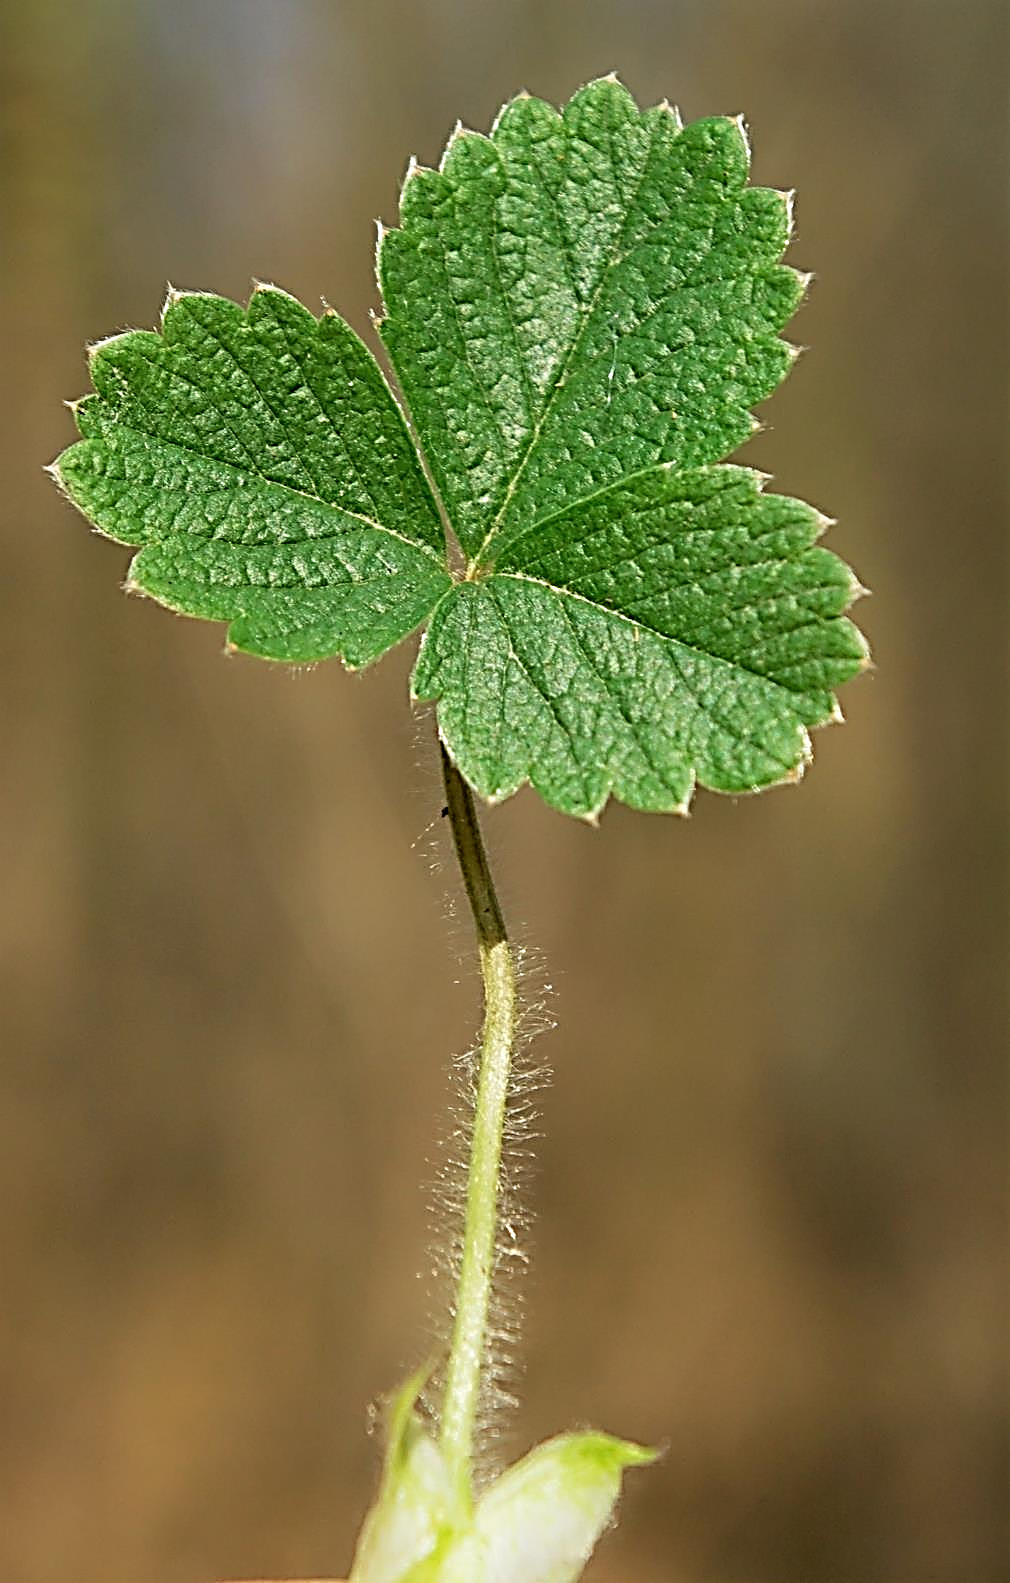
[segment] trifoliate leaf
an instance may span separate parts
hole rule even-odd
[[[541,1445],[491,1483],[471,1511],[459,1508],[440,1448],[414,1409],[424,1376],[410,1379],[393,1401],[388,1422],[388,1445],[379,1495],[362,1528],[349,1583],[541,1583],[576,1583],[601,1534],[612,1520],[624,1470],[654,1461],[655,1451],[597,1432],[561,1435]]]
[[[827,521],[803,503],[764,493],[759,475],[719,463],[753,431],[751,409],[783,379],[794,354],[778,334],[802,298],[805,278],[780,263],[792,224],[788,196],[747,185],[749,150],[739,121],[710,118],[684,127],[666,104],[641,112],[621,84],[608,78],[579,91],[562,111],[524,95],[504,107],[489,137],[457,129],[436,172],[411,165],[403,188],[400,228],[381,233],[377,264],[386,308],[380,331],[408,405],[418,453],[372,357],[336,314],[317,321],[280,291],[257,291],[247,312],[214,296],[182,296],[167,309],[161,334],[126,334],[98,348],[93,365],[97,394],[77,407],[82,439],[58,464],[64,487],[103,532],[140,548],[129,581],[180,611],[231,621],[231,643],[274,659],[305,660],[337,653],[362,665],[428,620],[412,686],[416,698],[436,700],[440,732],[453,759],[480,794],[500,800],[528,780],[558,809],[592,818],[611,794],[638,808],[684,811],[696,782],[732,794],[799,777],[810,755],[809,729],[838,716],[833,690],[867,663],[864,641],[843,613],[860,590],[845,565],[814,543]],[[425,465],[467,564],[458,568],[447,548]]]
[[[160,333],[130,332],[95,347],[90,365],[96,393],[76,406],[82,440],[59,458],[57,475],[73,501],[110,537],[142,548],[130,567],[129,584],[183,613],[229,621],[232,645],[269,658],[309,660],[341,653],[351,665],[366,665],[421,623],[449,584],[439,515],[400,413],[371,354],[336,314],[318,320],[279,289],[260,288],[245,311],[219,296],[171,293]]]

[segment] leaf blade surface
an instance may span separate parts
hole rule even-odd
[[[790,232],[789,201],[784,194],[746,187],[749,153],[739,123],[718,117],[684,127],[666,105],[641,113],[622,85],[606,78],[578,92],[562,112],[527,96],[506,104],[489,138],[458,130],[437,172],[412,168],[403,189],[400,227],[382,235],[378,267],[387,313],[380,327],[455,529],[467,553],[486,565],[509,538],[556,509],[659,461],[692,466],[720,460],[750,435],[750,407],[776,388],[793,356],[777,335],[803,295],[803,279],[778,263]]]
[[[335,314],[318,321],[283,291],[260,287],[246,309],[207,294],[177,294],[166,308],[162,332],[131,332],[98,346],[91,360],[95,390],[76,410],[82,439],[59,459],[58,473],[65,490],[105,534],[141,549],[131,565],[129,585],[184,613],[231,622],[231,644],[269,658],[310,661],[339,653],[353,666],[368,663],[417,627],[449,585],[439,513],[398,409],[370,353]]]
[[[569,510],[512,541],[493,575],[453,590],[436,612],[422,645],[412,685],[418,697],[439,699],[440,726],[467,777],[485,797],[500,801],[528,779],[553,807],[594,818],[610,795],[645,811],[686,811],[696,782],[733,795],[798,777],[810,756],[809,729],[834,717],[833,687],[865,665],[865,644],[844,614],[857,588],[849,568],[815,543],[824,520],[804,503],[760,492],[760,476],[743,468],[717,467],[680,472],[668,466],[652,469]]]

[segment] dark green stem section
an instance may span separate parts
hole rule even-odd
[[[472,1451],[486,1351],[501,1190],[502,1149],[516,1022],[516,985],[514,960],[493,882],[472,792],[439,742],[447,810],[461,873],[475,924],[484,995],[484,1017],[468,1171],[463,1244],[454,1309],[453,1330],[442,1410],[441,1445],[458,1497],[467,1509],[472,1501]]]

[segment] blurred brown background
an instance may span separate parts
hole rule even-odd
[[[689,823],[611,809],[596,834],[522,794],[487,819],[510,914],[544,957],[559,1026],[538,1049],[550,1061],[522,1408],[506,1434],[509,1451],[579,1421],[670,1446],[664,1463],[630,1481],[621,1525],[592,1564],[595,1583],[993,1583],[1008,1576],[1003,1520],[1005,1319],[1004,670],[1007,7],[998,1],[504,0],[369,0],[4,0],[0,2],[3,664],[0,1139],[0,1578],[5,1583],[205,1583],[215,1577],[339,1573],[376,1475],[365,1407],[425,1354],[425,1195],[444,1115],[447,1059],[471,1039],[477,1003],[466,928],[448,915],[445,855],[429,721],[406,710],[409,645],[361,677],[330,664],[304,675],[221,657],[221,632],[119,595],[127,554],[91,537],[40,471],[73,433],[61,400],[86,388],[82,342],[156,319],[166,279],[243,298],[254,274],[368,325],[373,217],[392,219],[407,154],[433,162],[456,115],[481,128],[521,85],[555,100],[615,65],[641,100],[676,99],[686,115],[747,112],[758,180],[800,190],[794,262],[821,276],[793,336],[814,348],[773,402],[747,458],[841,519],[832,541],[877,593],[860,608],[880,669],[845,692],[850,725],[822,734],[804,787],[736,805],[702,794]]]

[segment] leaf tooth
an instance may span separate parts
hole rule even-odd
[[[752,149],[749,132],[743,112],[729,118],[735,125],[746,155],[746,163],[749,171],[752,159]]]
[[[493,152],[496,160],[501,158],[491,137],[487,134],[467,126],[462,121],[457,120],[441,156],[438,167],[438,174],[452,182],[448,172],[449,163],[456,155],[457,150],[462,143],[478,144]]]
[[[404,218],[405,205],[408,200],[410,190],[415,181],[428,177],[434,177],[436,173],[432,167],[426,165],[419,161],[415,154],[411,154],[407,164],[404,176],[400,186],[398,204],[400,219]],[[387,231],[393,227],[384,227],[383,232]],[[376,225],[381,226],[383,222],[377,221]]]
[[[93,366],[96,359],[102,352],[117,343],[126,341],[137,332],[130,330],[124,330],[86,344],[86,354],[88,359],[89,367]]]
[[[176,309],[183,308],[187,302],[196,299],[214,299],[215,294],[210,292],[179,289],[169,284],[161,311],[160,319],[163,333],[169,334],[169,317]]]
[[[875,662],[866,635],[850,620],[848,624],[851,630],[851,634],[859,644],[858,673],[876,669]],[[850,574],[850,606],[861,598],[872,596],[872,591],[862,585],[849,568]]]
[[[804,729],[802,735],[802,756],[794,766],[783,775],[779,784],[786,785],[798,785],[803,779],[812,760],[812,745],[809,732]]]
[[[215,294],[211,292],[176,288],[169,283],[162,311],[162,317],[173,307],[190,299],[214,298]]]
[[[775,188],[773,190],[782,201],[786,212],[787,228],[788,235],[792,237],[795,222],[796,188],[783,189]]]
[[[502,119],[514,104],[530,100],[533,96],[527,88],[523,87],[500,106],[491,123],[490,136],[493,138],[498,130]]]
[[[381,255],[385,239],[392,228],[387,226],[380,217],[374,220],[375,230],[374,255],[374,269],[378,279],[381,265]],[[406,178],[401,193],[401,205],[403,194],[406,188]]]
[[[517,100],[522,101],[531,97],[527,90],[521,89],[513,98],[502,103],[492,120],[490,134],[492,138],[497,134],[502,120],[506,113]]]
[[[461,119],[457,119],[448,139],[437,168],[440,174],[444,174],[447,163],[457,143],[466,134],[466,130]]]
[[[829,531],[837,525],[837,518],[832,517],[814,508],[810,508],[813,509],[817,525],[817,537],[819,538]]]
[[[673,122],[678,133],[683,130],[683,119],[678,106],[672,104],[665,96],[659,103],[657,107],[661,112],[669,116]]]
[[[559,126],[563,120],[562,112],[554,104],[539,98],[524,87],[511,98],[501,105],[492,122],[488,135],[490,140],[495,143],[505,117],[516,106],[535,102],[539,114],[549,118]]]
[[[81,508],[76,501],[64,476],[60,464],[63,456],[59,456],[50,463],[44,465],[42,470],[54,481],[61,494],[80,511]],[[92,532],[99,533],[103,531],[89,520],[88,525]]]

